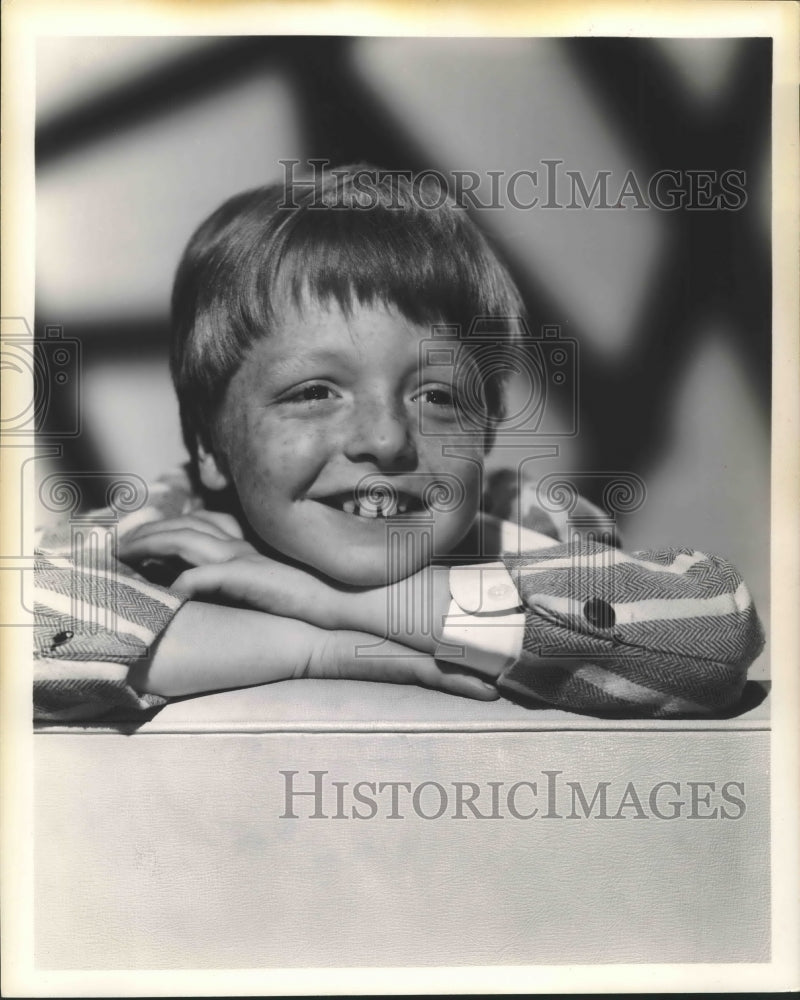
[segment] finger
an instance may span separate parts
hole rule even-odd
[[[235,517],[227,513],[207,510],[198,510],[193,512],[193,517],[215,526],[227,535],[234,538],[243,539],[243,530],[241,525]]]
[[[128,561],[169,556],[177,557],[194,566],[227,561],[241,554],[242,542],[229,539],[225,540],[191,528],[179,528],[179,529],[156,532],[125,541],[121,548],[121,557]]]
[[[226,568],[233,566],[231,562],[209,562],[184,571],[174,581],[171,589],[190,598],[202,597],[207,598],[219,597],[224,594],[228,599],[242,601],[244,588],[241,573],[225,573]]]
[[[125,541],[130,541],[166,531],[172,531],[188,529],[204,533],[223,540],[238,536],[233,536],[226,532],[220,525],[194,515],[186,515],[178,517],[151,522],[141,525],[125,536]]]
[[[183,572],[173,581],[171,589],[190,598],[221,599],[240,605],[290,618],[295,618],[312,623],[315,608],[313,600],[304,597],[301,590],[280,583],[282,578],[269,560],[260,557],[252,559],[246,557],[220,561],[207,561]]]
[[[413,655],[411,659],[416,665],[416,683],[422,686],[481,700],[497,700],[500,696],[495,686],[475,674],[426,656],[421,659]]]

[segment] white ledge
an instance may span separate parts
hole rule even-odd
[[[411,686],[357,681],[297,680],[203,695],[171,702],[145,722],[37,723],[36,733],[123,733],[140,737],[152,734],[268,733],[272,732],[325,733],[576,731],[680,731],[769,730],[769,683],[749,683],[740,710],[728,713],[725,718],[691,717],[668,719],[640,719],[584,715],[545,707],[532,707],[507,701],[481,702]]]

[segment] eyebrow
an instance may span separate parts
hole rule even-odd
[[[358,358],[358,352],[354,351],[352,355],[348,352],[339,350],[322,348],[299,354],[288,354],[273,361],[270,367],[279,373],[289,372],[306,364],[321,364],[346,361],[352,356]],[[432,367],[452,367],[456,363],[432,365],[423,361],[418,357],[411,359],[408,367],[410,371],[415,368],[426,369]]]
[[[297,374],[302,374],[309,366],[348,365],[351,358],[358,358],[358,351],[354,350],[352,354],[347,350],[322,346],[303,353],[291,353],[275,359],[270,363],[270,371],[276,379],[281,380],[293,377]],[[416,371],[429,377],[433,369],[443,372],[459,370],[459,362],[431,365],[417,356],[409,361],[407,368],[403,373],[404,378]]]
[[[279,357],[272,362],[270,367],[279,373],[291,371],[307,363],[316,364],[322,364],[342,361],[347,355],[340,350],[322,349],[301,353],[288,354],[283,357]]]

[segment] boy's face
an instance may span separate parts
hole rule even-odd
[[[200,457],[202,482],[213,490],[232,484],[251,527],[269,547],[336,580],[353,585],[379,585],[411,574],[431,560],[451,552],[469,530],[479,506],[485,448],[479,433],[463,434],[463,419],[469,419],[477,432],[487,426],[486,410],[458,418],[460,373],[468,374],[467,362],[456,363],[463,346],[454,340],[442,346],[455,349],[456,365],[421,367],[420,342],[431,337],[431,329],[411,323],[394,310],[381,307],[356,307],[349,317],[337,307],[308,303],[302,311],[290,308],[276,332],[253,344],[227,389],[215,429],[213,454]],[[365,496],[367,477],[377,478],[393,486],[397,501],[381,505]],[[446,455],[445,440],[459,456]],[[453,502],[440,502],[449,493]]]

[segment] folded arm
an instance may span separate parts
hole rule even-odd
[[[35,620],[34,713],[38,720],[66,721],[91,718],[115,710],[136,713],[165,704],[166,698],[303,677],[360,679],[422,685],[481,700],[497,699],[496,690],[469,671],[438,664],[431,655],[415,653],[399,643],[390,643],[375,656],[368,653],[375,637],[353,628],[323,628],[305,621],[245,606],[189,600],[186,593],[149,583],[126,565],[112,560],[103,570],[76,562],[65,542],[37,551]],[[224,537],[240,553],[250,548],[219,526],[228,522],[206,515],[189,533],[202,534],[205,545],[212,545]],[[157,547],[161,557],[180,556],[180,547],[165,543],[175,532],[160,533],[156,522]],[[129,558],[134,552],[125,540],[121,546]],[[179,540],[185,539],[186,527],[178,528]]]
[[[594,542],[561,543],[503,560],[512,599],[504,597],[500,612],[491,593],[497,591],[496,568],[486,575],[486,588],[469,607],[454,608],[450,568],[432,565],[388,587],[357,590],[332,585],[310,574],[256,554],[201,565],[182,574],[174,586],[187,595],[226,595],[234,601],[329,628],[349,628],[395,639],[410,647],[489,674],[501,689],[567,709],[581,711],[618,711],[646,716],[708,714],[728,709],[739,700],[748,668],[763,647],[763,632],[748,589],[735,569],[726,560],[689,549],[628,553]],[[449,652],[442,646],[461,634],[464,649]],[[511,618],[519,632],[515,642],[508,639]]]

